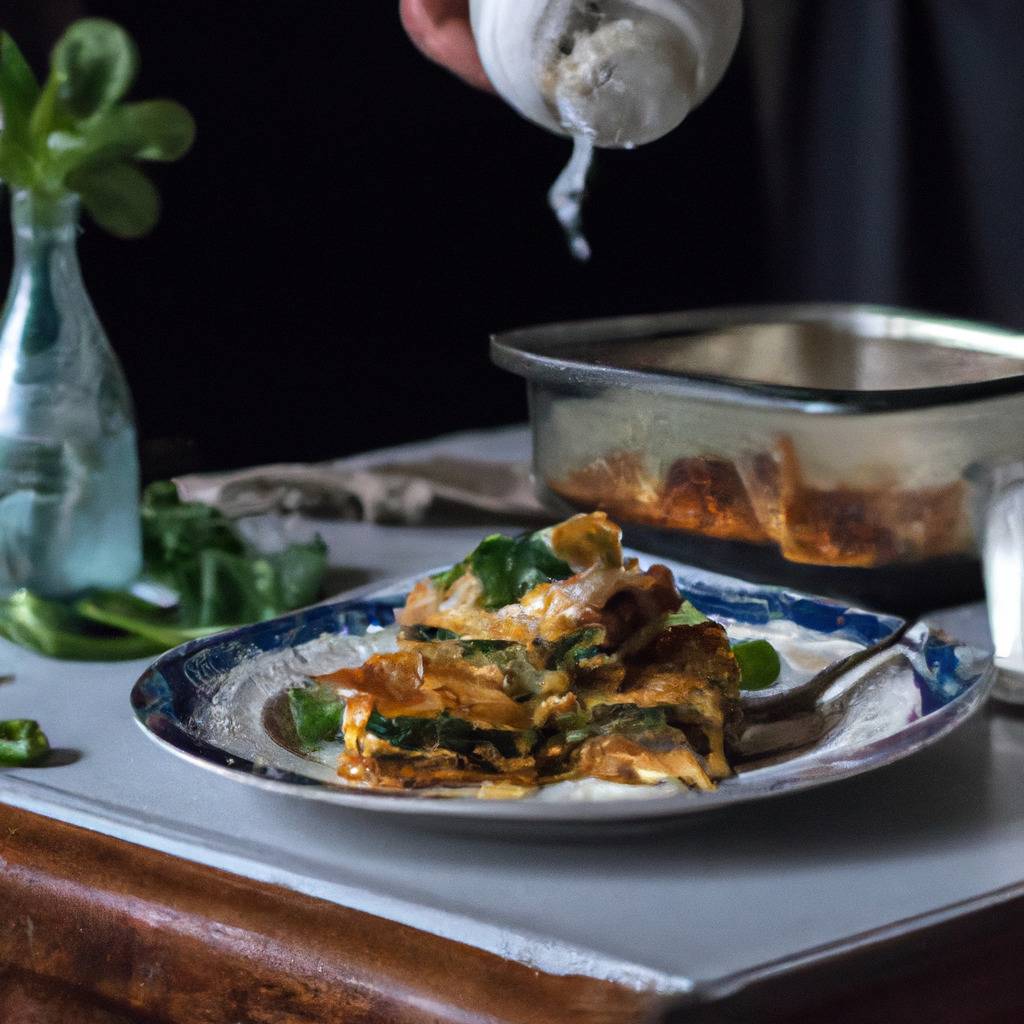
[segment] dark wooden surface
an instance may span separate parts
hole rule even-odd
[[[1004,904],[963,916],[900,938],[868,943],[860,950],[824,958],[821,962],[752,983],[733,995],[704,1006],[682,1005],[665,1015],[666,1024],[892,1024],[1022,1024],[1024,1020],[1024,896],[1018,896]]]
[[[54,979],[40,977],[0,966],[0,1024],[144,1024],[144,1019],[126,1014],[104,1000],[99,999],[89,992],[72,988]]]
[[[658,1009],[658,1000],[615,985],[577,977],[555,977],[454,942],[275,887],[257,883],[0,805],[0,971],[2,1024],[27,1024],[10,1006],[10,999],[32,1009],[40,1022],[72,1020],[110,1024],[124,1020],[160,1021],[169,1024],[264,1024],[493,1022],[497,1024],[560,1024],[571,1021],[642,1022]],[[73,1016],[75,999],[93,1015]]]
[[[705,1024],[848,1024],[927,1020],[931,1024],[1012,1024],[1024,1021],[1024,898],[905,938],[760,981],[712,1005],[676,1004],[587,978],[552,976],[469,947],[335,905],[211,869],[0,805],[0,1024],[302,1024],[346,1022],[559,1024],[563,1022]]]

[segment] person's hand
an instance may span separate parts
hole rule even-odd
[[[444,66],[475,87],[488,90],[492,88],[480,60],[470,26],[469,13],[469,0],[400,0],[400,12],[402,23],[413,42],[427,57]]]

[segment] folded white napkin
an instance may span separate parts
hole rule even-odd
[[[174,480],[182,500],[199,502],[215,507],[231,518],[277,512],[406,524],[421,524],[435,508],[444,504],[514,517],[549,518],[535,496],[528,465],[520,462],[488,461],[449,456],[437,456],[421,461],[386,462],[354,468],[343,461],[311,464],[279,464],[218,473],[183,476]]]

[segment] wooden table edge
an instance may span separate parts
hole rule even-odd
[[[931,1024],[1015,1024],[1024,1019],[1024,883],[1010,886],[989,900],[965,901],[960,913],[938,918],[929,915],[860,937],[860,941],[814,950],[801,957],[784,959],[710,986],[697,985],[691,995],[678,998],[660,1011],[662,1024],[821,1024],[851,1024],[862,1021],[928,1020]]]
[[[464,944],[269,884],[261,883],[5,805],[0,806],[0,967],[73,987],[131,1016],[177,1024],[207,1024],[211,1021],[299,1024],[327,1021],[355,1022],[541,1024],[587,1021],[628,1024],[659,1019],[667,1004],[662,996],[587,977],[552,975]]]
[[[52,984],[62,1000],[82,993],[106,1022],[162,1021],[168,1024],[303,1024],[326,1021],[413,1024],[463,1022],[534,1024],[666,1022],[768,1022],[845,1024],[866,1019],[930,1019],[932,1024],[1021,1020],[1024,1012],[1024,975],[1019,966],[1024,944],[1024,896],[801,963],[787,962],[738,981],[733,991],[699,988],[692,998],[674,1000],[588,977],[552,975],[464,944],[319,899],[201,865],[0,803],[0,997],[8,975],[19,992],[26,978]],[[22,1024],[0,1005],[0,1024]],[[100,1020],[81,1011],[53,1019]]]

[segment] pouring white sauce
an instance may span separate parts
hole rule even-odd
[[[594,143],[588,136],[580,134],[574,137],[573,155],[548,192],[548,202],[564,231],[572,255],[583,263],[591,258],[590,245],[583,230],[582,211],[587,189],[587,180],[593,163]]]
[[[582,203],[594,148],[633,148],[669,134],[716,87],[733,57],[742,23],[742,0],[470,0],[473,28],[484,67],[498,93],[522,115],[551,131],[574,138],[573,157],[549,193],[550,204],[566,232],[573,255],[586,260],[591,252],[582,230]]]

